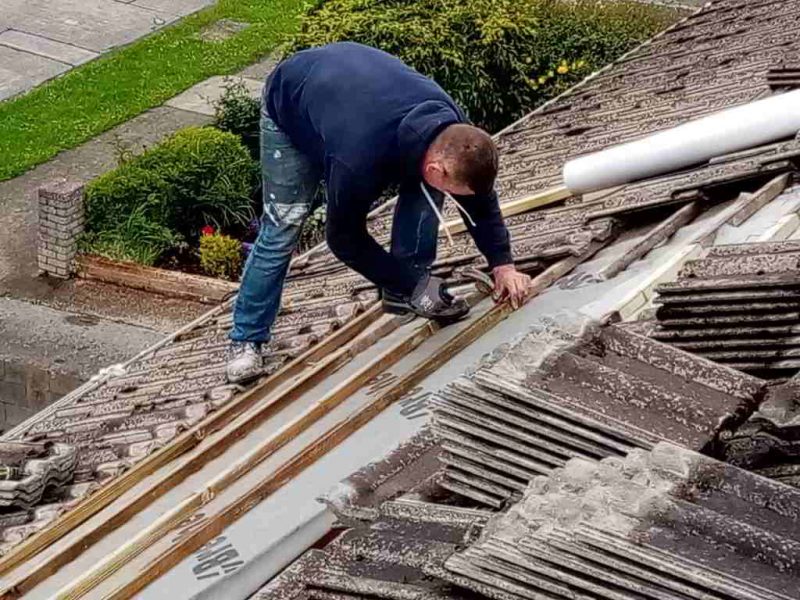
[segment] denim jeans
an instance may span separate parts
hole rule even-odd
[[[304,222],[313,209],[322,174],[321,169],[291,144],[288,138],[267,115],[262,112],[260,127],[261,160],[264,208],[260,233],[245,264],[233,316],[234,325],[230,335],[231,340],[264,343],[270,339],[270,332],[279,310],[284,281]],[[400,198],[395,209],[392,231],[391,253],[408,264],[421,278],[435,259],[438,234],[438,222],[416,181],[403,186],[400,191]],[[444,197],[438,190],[429,189],[434,200],[440,208]]]

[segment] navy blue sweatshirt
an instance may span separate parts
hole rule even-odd
[[[451,124],[466,122],[466,116],[440,86],[385,52],[355,43],[345,42],[302,51],[281,62],[270,77],[265,90],[265,105],[269,115],[298,149],[309,157],[321,168],[327,187],[327,242],[333,253],[351,267],[379,286],[403,295],[410,295],[417,282],[417,275],[387,252],[367,233],[366,218],[371,206],[391,183],[420,184],[422,159],[429,145],[443,128]],[[508,232],[504,225],[496,194],[488,196],[457,197],[477,225],[464,221],[477,245],[492,267],[512,262]]]

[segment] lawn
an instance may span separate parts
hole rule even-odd
[[[267,54],[296,31],[303,11],[308,5],[304,0],[220,0],[217,4],[156,33],[80,67],[17,98],[0,103],[0,181],[14,177],[51,158],[61,150],[72,148],[152,107],[157,106],[186,88],[211,76],[235,72]],[[230,38],[221,42],[203,41],[198,33],[221,18],[250,23],[249,27]]]

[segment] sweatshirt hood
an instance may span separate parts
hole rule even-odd
[[[419,175],[419,169],[425,153],[437,135],[446,127],[452,124],[465,122],[465,118],[452,105],[440,100],[428,100],[417,105],[403,118],[398,128],[398,148],[400,156],[406,156],[406,167],[409,175]]]

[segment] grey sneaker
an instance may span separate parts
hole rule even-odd
[[[407,304],[410,311],[422,317],[436,320],[442,322],[450,322],[461,319],[469,313],[469,306],[464,300],[455,298],[446,291],[444,279],[428,275],[419,282]]]
[[[242,342],[232,341],[229,347],[226,371],[227,378],[230,383],[237,383],[254,379],[262,374],[264,363],[261,348],[261,344],[249,342]]]

